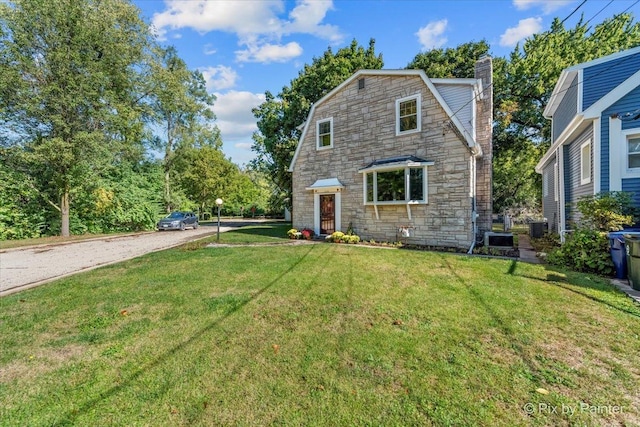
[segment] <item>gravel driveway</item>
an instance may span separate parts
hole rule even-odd
[[[137,257],[152,252],[180,245],[216,233],[217,224],[206,224],[195,230],[152,232],[102,238],[62,244],[57,244],[22,248],[0,251],[0,297],[79,272]],[[225,221],[221,227],[221,232],[250,224],[245,221],[237,222]]]

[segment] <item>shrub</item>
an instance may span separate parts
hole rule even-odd
[[[355,244],[360,242],[360,237],[354,234],[351,235],[343,233],[339,231],[337,231],[326,237],[326,241],[336,243]]]
[[[606,232],[585,228],[580,228],[567,236],[565,243],[560,247],[550,252],[546,259],[550,264],[568,267],[576,271],[592,273],[603,275],[611,275],[614,271],[614,265],[611,259],[610,253],[609,242]]]
[[[287,233],[288,237],[291,239],[296,239],[297,237],[298,230],[294,228],[291,228]]]
[[[355,244],[356,244],[360,242],[360,237],[354,234],[347,236],[344,237],[348,237],[348,242],[346,243]]]
[[[604,192],[591,196],[587,196],[581,197],[577,203],[577,208],[581,215],[581,226],[588,228],[594,228],[601,231],[617,231],[623,229],[625,225],[633,225],[635,216],[637,215],[637,209],[633,207],[632,199],[629,193],[623,192]]]
[[[306,240],[310,240],[315,236],[315,232],[312,230],[308,228],[304,228],[300,233],[301,233],[301,237]]]

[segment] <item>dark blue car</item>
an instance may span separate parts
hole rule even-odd
[[[191,212],[181,212],[177,211],[170,214],[170,215],[160,220],[157,224],[157,228],[159,231],[177,229],[184,230],[188,227],[195,229],[197,229],[199,225],[197,215]]]

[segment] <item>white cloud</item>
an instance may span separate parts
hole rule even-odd
[[[238,75],[232,68],[223,66],[218,66],[214,67],[201,67],[199,70],[205,79],[207,90],[210,91],[229,89],[235,86],[238,78]]]
[[[245,91],[231,91],[224,93],[215,93],[217,99],[213,107],[213,111],[216,115],[216,123],[221,131],[223,142],[228,143],[234,141],[240,141],[242,142],[251,141],[251,136],[257,129],[256,119],[252,113],[252,109],[258,106],[266,100],[264,94],[256,94]]]
[[[253,144],[248,142],[240,142],[242,143],[238,143],[234,144],[234,147],[243,150],[251,150],[251,148]]]
[[[517,10],[527,10],[536,7],[540,7],[544,14],[549,14],[561,8],[566,5],[571,3],[576,0],[513,0],[513,4]]]
[[[415,33],[419,40],[422,50],[429,50],[441,47],[447,42],[447,38],[442,35],[446,31],[448,23],[447,19],[443,19],[443,20],[431,22],[424,27],[420,28],[417,33]]]
[[[249,44],[247,49],[236,51],[236,59],[240,62],[257,62],[261,63],[280,62],[286,62],[301,55],[303,51],[302,47],[297,42],[291,42],[285,45],[267,44],[257,45],[259,44]]]
[[[229,0],[203,1],[165,0],[166,10],[153,15],[152,24],[160,40],[166,39],[168,31],[190,28],[203,34],[213,31],[222,31],[237,34],[240,45],[247,48],[237,52],[239,61],[252,62],[283,62],[299,56],[303,50],[297,42],[281,43],[281,37],[294,34],[310,34],[335,43],[340,42],[343,36],[337,26],[322,24],[328,11],[333,10],[333,0],[297,0],[296,5],[289,13],[287,17],[280,18],[286,12],[284,0],[251,0],[239,1]]]
[[[305,33],[315,35],[321,38],[337,42],[343,38],[337,26],[329,25],[322,25],[321,23],[324,19],[328,11],[333,10],[333,1],[299,0],[295,8],[290,12],[289,16],[291,20],[288,24],[284,26],[283,32],[286,34],[299,33]]]
[[[542,29],[542,18],[528,18],[519,21],[518,26],[512,28],[508,28],[501,36],[499,44],[505,47],[513,47],[520,41],[528,37],[541,31]]]
[[[217,51],[213,45],[209,43],[207,44],[205,44],[203,48],[203,53],[206,55],[212,55],[216,53]]]
[[[282,11],[282,2],[278,0],[234,1],[230,0],[208,1],[201,0],[197,1],[165,0],[167,9],[160,13],[155,13],[152,18],[152,24],[160,33],[181,28],[190,28],[202,33],[218,30],[241,34],[269,32],[277,31],[278,24],[275,12]]]

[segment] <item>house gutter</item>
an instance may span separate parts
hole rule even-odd
[[[476,243],[476,238],[478,230],[477,225],[477,216],[478,218],[477,209],[476,199],[477,193],[477,169],[476,167],[478,154],[473,152],[470,158],[471,168],[472,169],[471,176],[472,183],[471,187],[472,195],[471,199],[472,201],[472,210],[471,214],[472,224],[472,242],[467,254],[472,254]]]

